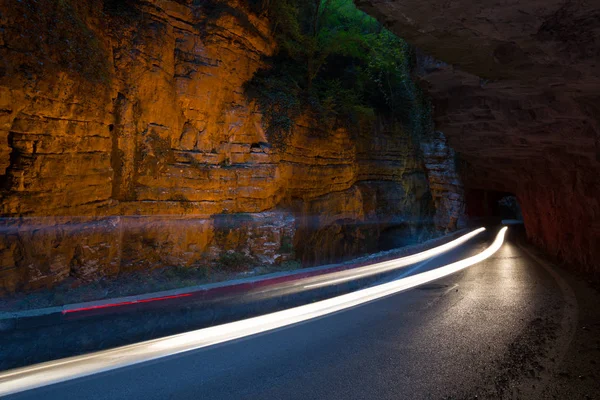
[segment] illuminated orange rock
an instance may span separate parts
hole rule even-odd
[[[223,254],[238,253],[260,263],[280,262],[295,256],[310,265],[376,249],[376,237],[382,229],[402,221],[416,226],[415,221],[431,218],[433,211],[428,179],[418,145],[408,135],[381,122],[377,130],[353,137],[343,129],[324,132],[308,120],[300,119],[284,152],[276,150],[268,143],[257,108],[245,99],[243,86],[263,64],[262,58],[275,50],[267,21],[241,11],[238,2],[229,2],[236,11],[204,16],[201,8],[185,1],[155,0],[109,8],[73,1],[41,0],[10,5],[0,19],[0,197],[0,212],[5,218],[0,227],[0,292],[47,287],[70,277],[82,282],[143,268],[214,264]]]

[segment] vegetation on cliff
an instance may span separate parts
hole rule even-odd
[[[278,52],[267,60],[270,67],[258,71],[246,87],[246,94],[258,103],[265,117],[266,130],[270,140],[276,144],[283,145],[300,115],[313,117],[325,128],[344,126],[353,130],[369,126],[377,115],[381,115],[412,132],[420,132],[428,122],[425,101],[411,78],[412,50],[405,42],[386,29],[374,19],[356,8],[351,0],[250,0],[253,11],[269,17],[278,46]]]
[[[0,14],[0,46],[13,51],[17,56],[10,60],[4,59],[0,61],[0,76],[22,76],[31,82],[46,74],[53,74],[60,71],[80,76],[93,83],[106,82],[109,78],[110,71],[108,52],[97,33],[90,25],[90,15],[94,13],[94,4],[69,0],[31,0],[10,2],[11,14],[20,16],[29,24],[13,24],[3,15],[4,9]]]

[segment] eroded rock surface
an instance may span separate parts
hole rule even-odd
[[[213,8],[182,0],[112,1],[85,2],[48,0],[15,2],[2,0],[0,23],[0,212],[4,218],[0,232],[0,292],[47,287],[70,277],[82,281],[142,268],[176,265],[191,266],[238,254],[258,262],[279,262],[295,256],[308,265],[342,258],[374,249],[381,229],[404,223],[413,235],[425,237],[431,233],[421,225],[437,211],[436,220],[443,229],[456,225],[440,216],[450,206],[441,198],[453,190],[439,180],[443,154],[435,149],[427,162],[436,173],[428,175],[419,145],[406,133],[391,130],[382,120],[378,130],[355,138],[343,129],[323,133],[312,121],[299,121],[284,152],[273,148],[264,133],[260,114],[244,95],[243,86],[263,64],[262,57],[276,50],[267,21],[246,12],[235,0]]]
[[[520,201],[529,237],[552,253],[597,273],[600,256],[600,81],[600,1],[531,0],[497,1],[396,0],[392,1],[358,0],[359,7],[382,21],[393,31],[432,56],[422,58],[422,74],[435,101],[436,122],[458,154],[466,187],[515,193]]]
[[[429,135],[420,142],[424,157],[425,167],[428,173],[429,184],[435,207],[434,223],[439,230],[449,232],[463,226],[466,221],[464,220],[465,204],[465,195],[462,181],[458,171],[457,158],[455,151],[450,147],[443,132],[438,131],[434,131],[427,134]]]

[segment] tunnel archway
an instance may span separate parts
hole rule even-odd
[[[476,189],[471,189],[466,192],[466,214],[473,220],[487,220],[491,221],[510,220],[523,220],[521,209],[518,199],[514,194],[509,192],[488,190]]]

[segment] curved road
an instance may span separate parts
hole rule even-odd
[[[510,233],[507,242],[494,256],[461,272],[426,285],[341,312],[259,335],[34,390],[7,397],[13,399],[362,399],[481,398],[550,398],[561,391],[549,391],[565,360],[569,359],[570,347],[577,332],[578,303],[572,288],[556,271],[537,262],[513,240]],[[582,390],[571,393],[574,398],[593,398],[596,385],[589,376]],[[486,247],[486,243],[478,243],[479,251]]]

